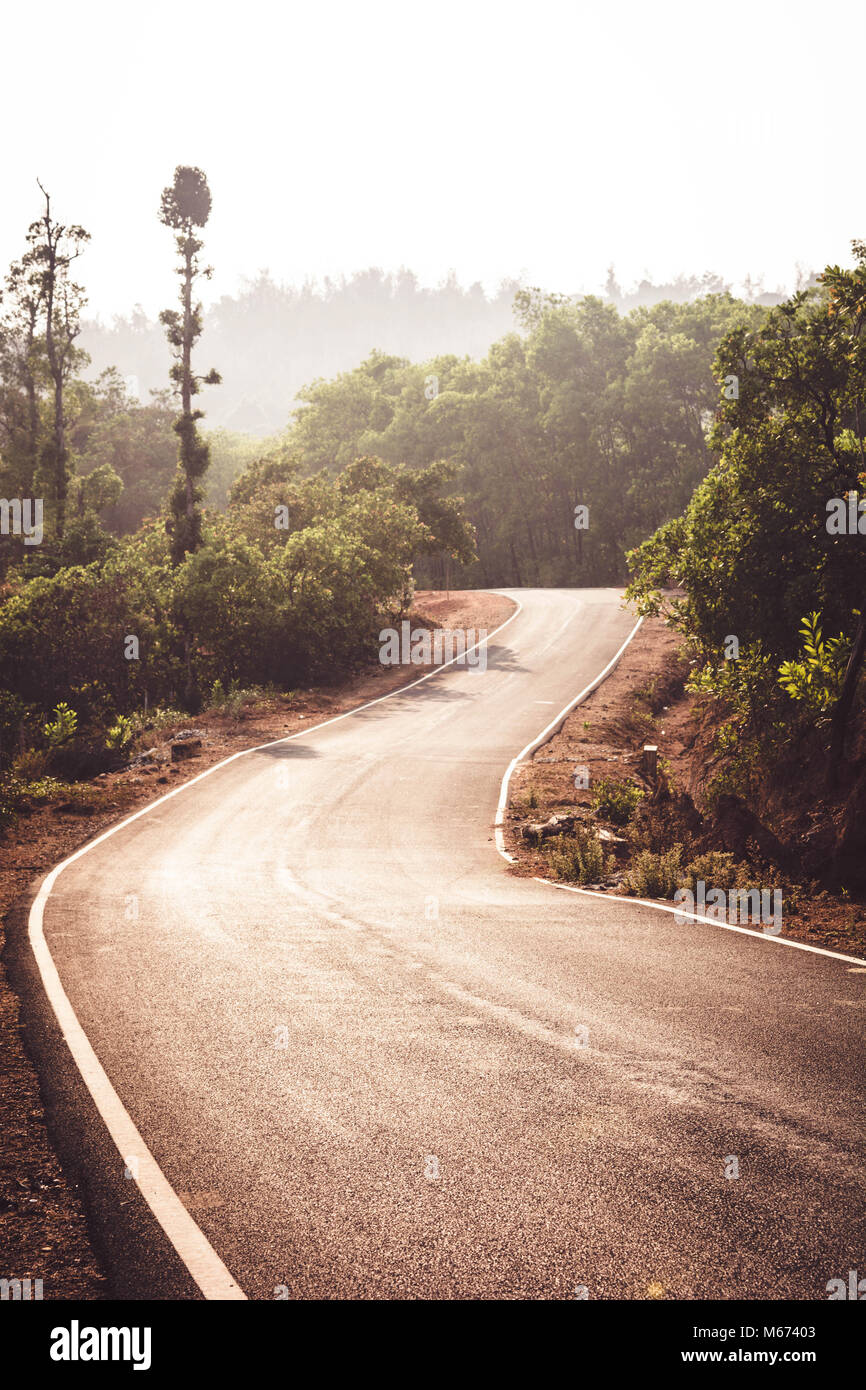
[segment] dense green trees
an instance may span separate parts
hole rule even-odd
[[[836,771],[863,661],[866,537],[859,529],[858,492],[866,486],[864,450],[866,362],[861,330],[866,309],[866,248],[855,242],[856,269],[828,268],[820,288],[798,293],[756,325],[736,324],[722,339],[715,362],[720,391],[711,444],[718,458],[682,516],[670,521],[634,552],[632,594],[647,612],[658,610],[664,584],[682,585],[686,595],[672,605],[674,617],[695,646],[703,666],[701,688],[723,695],[733,709],[736,733],[758,736],[772,728],[784,738],[787,722],[802,712],[814,721],[825,713],[818,703],[801,699],[795,711],[790,699],[801,693],[790,678],[798,659],[803,681],[834,685],[825,663],[839,661],[838,698],[832,709],[830,776]],[[810,613],[834,644],[804,642],[802,627]],[[738,655],[732,660],[730,638],[738,640]]]
[[[58,703],[66,702],[77,716],[78,729],[64,755],[66,765],[93,771],[107,755],[106,731],[122,716],[148,705],[198,703],[218,680],[223,687],[272,683],[286,689],[315,678],[333,680],[371,656],[383,619],[398,619],[411,598],[413,557],[452,544],[469,556],[471,539],[454,502],[436,494],[435,470],[416,473],[363,458],[340,478],[301,477],[298,462],[280,453],[256,462],[237,479],[227,513],[206,518],[200,547],[175,565],[164,524],[148,522],[89,564],[65,566],[53,574],[27,579],[21,572],[11,574],[0,610],[0,742],[8,761],[20,745],[40,744],[42,727]]]
[[[462,573],[466,582],[536,584],[619,582],[625,575],[625,552],[666,519],[680,513],[711,463],[706,431],[718,399],[712,360],[719,337],[736,322],[758,322],[762,312],[721,294],[683,305],[665,303],[624,316],[594,297],[576,302],[526,293],[517,301],[526,336],[513,333],[494,345],[482,362],[443,356],[421,366],[375,352],[353,371],[305,390],[289,441],[307,469],[340,468],[357,455],[370,453],[420,469],[444,458],[462,466],[458,483],[477,534],[478,565]],[[588,529],[575,529],[577,506],[588,507]]]
[[[61,556],[67,523],[67,507],[73,470],[70,447],[70,394],[74,389],[75,374],[87,359],[77,346],[85,291],[73,278],[73,267],[90,237],[80,226],[59,223],[52,212],[50,196],[43,190],[44,213],[28,227],[26,252],[8,271],[0,298],[0,496],[39,498],[49,543],[41,558]],[[0,571],[23,551],[20,538],[0,536]]]

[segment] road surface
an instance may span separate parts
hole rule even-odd
[[[70,1001],[105,1071],[160,1168],[247,1297],[406,1299],[727,1298],[825,1299],[827,1281],[865,1267],[863,1210],[862,1097],[863,974],[846,963],[632,905],[569,894],[513,875],[494,847],[493,820],[501,777],[511,758],[608,663],[634,624],[615,590],[521,591],[522,611],[492,640],[486,672],[456,667],[340,722],[235,760],[141,817],[62,871],[44,909],[45,938]],[[84,1179],[99,1241],[120,1297],[190,1298],[201,1295],[138,1195],[31,983],[32,1028],[57,1126]]]

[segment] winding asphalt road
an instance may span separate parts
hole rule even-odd
[[[649,1297],[826,1299],[827,1280],[865,1269],[862,1130],[864,975],[849,963],[631,905],[563,892],[513,875],[494,847],[493,820],[501,777],[511,758],[610,661],[634,624],[613,589],[520,592],[522,611],[492,640],[486,672],[453,667],[418,686],[323,728],[232,761],[137,819],[62,871],[44,909],[45,938],[72,1007],[115,1089],[165,1176],[248,1298],[540,1299]],[[30,981],[31,1023],[56,1122],[83,1175],[115,1287],[124,1298],[200,1296],[131,1183]]]

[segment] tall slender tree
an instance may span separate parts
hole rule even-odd
[[[43,311],[40,276],[20,260],[11,266],[0,293],[0,453],[3,459],[1,492],[5,486],[20,494],[31,493],[39,465],[41,432],[40,409],[40,394],[44,377],[44,340],[41,333]]]
[[[199,257],[203,244],[194,231],[206,224],[211,210],[211,195],[204,172],[195,167],[177,166],[172,184],[163,190],[160,209],[160,221],[174,231],[179,261],[177,269],[181,282],[179,297],[182,310],[165,310],[159,315],[174,357],[170,373],[181,398],[181,413],[173,427],[180,438],[177,476],[169,499],[171,514],[167,526],[171,539],[172,563],[179,565],[188,553],[198,551],[202,542],[201,481],[209,466],[209,447],[197,430],[197,422],[204,416],[202,411],[193,409],[193,400],[204,384],[218,384],[221,378],[215,369],[200,377],[192,370],[192,351],[203,330],[202,305],[192,300],[197,277],[210,278],[213,268],[202,266]]]
[[[60,224],[52,217],[50,196],[39,182],[46,203],[43,215],[31,224],[27,237],[29,248],[23,259],[23,277],[38,294],[44,322],[44,349],[53,392],[53,427],[42,453],[43,474],[52,496],[56,540],[63,538],[70,475],[65,392],[72,373],[86,357],[74,344],[81,330],[80,315],[86,301],[84,288],[72,279],[71,268],[91,237],[81,226]]]

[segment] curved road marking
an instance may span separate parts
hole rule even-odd
[[[787,938],[762,933],[753,929],[723,922],[651,900],[646,900],[601,892],[564,884],[538,876],[533,876],[535,882],[561,890],[602,899],[606,901],[640,906],[678,915],[699,923],[711,925],[791,948],[843,961],[852,965],[863,967],[863,959]],[[641,617],[611,661],[597,677],[577,696],[564,707],[536,738],[531,741],[510,763],[503,777],[494,825],[496,849],[510,864],[518,860],[506,850],[503,828],[510,780],[516,768],[528,755],[536,750],[574,708],[584,701],[608,676],[643,623]]]
[[[28,936],[46,994],[73,1059],[129,1173],[188,1272],[207,1300],[247,1300],[246,1296],[166,1179],[102,1067],[65,991],[44,935],[44,907],[61,872],[114,834],[236,759],[310,734],[422,684],[484,644],[514,620],[523,609],[518,599],[514,611],[504,622],[460,656],[452,658],[416,680],[332,718],[298,732],[230,755],[112,826],[56,866],[43,880],[28,916]]]
[[[615,655],[598,676],[563,708],[538,736],[532,740],[515,757],[508,766],[502,779],[494,824],[495,828],[495,841],[498,852],[510,863],[518,862],[506,849],[503,828],[508,798],[508,791],[510,779],[520,762],[539,747],[564,719],[567,715],[595,690],[611,672],[643,623],[643,618],[639,618],[633,629]]]
[[[616,895],[582,888],[536,877],[535,881],[562,890],[615,902],[630,903],[677,915],[699,923],[716,926],[726,930],[741,933],[754,938],[771,942],[794,949],[829,957],[862,967],[864,959],[850,956],[827,949],[818,947],[792,939],[763,933],[754,929],[728,923],[706,916],[685,911],[680,907],[647,900]]]

